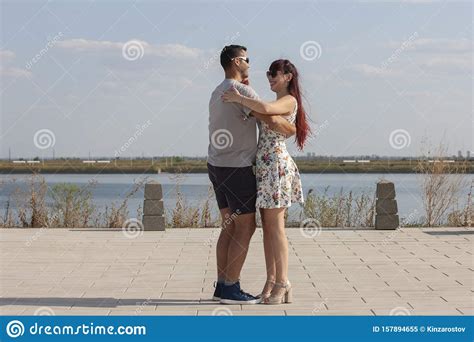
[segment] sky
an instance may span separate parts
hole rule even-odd
[[[310,154],[335,156],[364,155],[415,156],[440,143],[446,146],[450,155],[473,150],[473,6],[471,1],[315,1],[311,2],[279,1],[37,1],[1,1],[0,75],[1,83],[0,158],[17,158],[82,157],[179,156],[206,157],[208,142],[208,109],[210,94],[225,76],[218,60],[222,46],[233,43],[247,46],[250,59],[250,84],[262,98],[271,102],[276,97],[269,88],[265,73],[272,61],[281,58],[290,59],[298,69],[313,133],[304,151],[298,151],[291,138],[287,146],[294,156]]]

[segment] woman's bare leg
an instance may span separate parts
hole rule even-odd
[[[265,209],[260,208],[260,213],[262,221],[263,237],[263,243],[265,259],[267,276],[266,280],[267,280],[261,293],[268,293],[272,290],[274,281],[276,280],[276,268],[274,255],[271,237],[271,232],[269,231],[272,227],[268,225],[265,219]]]
[[[284,217],[286,208],[276,208],[272,209],[263,209],[264,225],[267,227],[263,234],[267,233],[266,244],[271,246],[276,273],[276,282],[282,283],[286,283],[288,279],[288,243],[285,231],[285,219]]]

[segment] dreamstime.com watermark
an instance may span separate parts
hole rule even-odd
[[[325,298],[324,301],[315,304],[314,310],[313,308],[312,313],[314,315],[320,314],[319,313],[324,311],[328,309],[327,308],[328,298]]]
[[[228,228],[234,221],[237,216],[241,214],[241,213],[240,209],[237,209],[235,213],[234,211],[231,215],[227,214],[225,215],[225,219],[222,223],[222,229],[220,230],[213,230],[210,237],[209,238],[205,243],[205,245],[212,245],[214,241],[216,241],[219,237],[222,231]]]
[[[212,56],[204,63],[204,67],[206,70],[210,68],[220,57],[221,51],[218,51]],[[224,45],[226,46],[231,45],[239,38],[240,38],[240,32],[237,31],[236,33],[229,37],[226,37]]]
[[[49,39],[45,47],[44,47],[30,60],[26,63],[25,68],[29,71],[42,57],[48,53],[49,49],[51,49],[56,43],[58,41],[63,37],[63,34],[64,33],[60,32],[53,37],[54,38]]]
[[[132,136],[117,150],[114,151],[115,158],[119,157],[122,153],[126,151],[132,144],[138,140],[138,139],[148,127],[152,124],[150,120],[147,120],[146,122],[140,125],[136,125],[136,130]]]
[[[36,323],[30,326],[25,328],[25,326],[20,320],[11,320],[6,326],[6,332],[9,337],[13,338],[17,338],[25,334],[41,336],[42,335],[118,335],[146,335],[146,326],[140,325],[121,325],[117,326],[109,325],[106,326],[102,325],[94,325],[93,322],[74,325],[44,325]]]
[[[410,37],[401,44],[399,48],[397,48],[391,56],[380,64],[382,69],[386,69],[390,66],[389,65],[396,61],[400,56],[402,53],[404,51],[412,46],[415,39],[416,40],[419,36],[418,32],[414,32]]]
[[[135,309],[135,315],[141,315],[145,307],[147,307],[151,302],[152,304],[152,300],[149,296],[145,301],[141,302],[139,306]]]

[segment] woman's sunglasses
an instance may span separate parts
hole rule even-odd
[[[272,77],[270,78],[275,78],[277,75],[277,71],[275,70],[271,70],[273,71],[268,71],[267,70],[266,75],[268,78]]]
[[[278,70],[271,70],[270,72],[270,70],[266,72],[266,76],[269,78],[272,77],[270,78],[275,78],[278,74]],[[282,72],[285,74],[287,74],[287,72]]]
[[[239,59],[244,60],[248,65],[250,61],[249,62],[249,57],[245,57],[239,56],[240,57],[236,57],[232,58],[232,60],[237,59]]]
[[[270,77],[273,78],[277,77],[278,73],[278,70],[268,70],[267,73],[267,77],[270,78]],[[281,72],[284,74],[289,74],[289,72]]]

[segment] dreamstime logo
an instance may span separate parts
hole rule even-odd
[[[55,316],[55,314],[53,310],[51,308],[47,307],[39,307],[34,313],[35,316]]]
[[[23,323],[17,320],[12,320],[14,321],[11,321],[7,324],[6,329],[7,335],[11,337],[11,338],[15,338],[24,334],[24,327]]]
[[[392,148],[400,150],[411,145],[411,137],[408,131],[407,131],[403,129],[397,129],[393,131],[392,131],[389,137],[389,142]]]
[[[55,144],[55,136],[53,132],[51,130],[47,129],[39,129],[34,135],[34,144],[37,148],[42,149],[47,149],[54,146]]]
[[[224,308],[218,307],[219,308],[215,308],[212,313],[212,316],[233,316],[233,315],[232,311],[228,308]]]
[[[411,315],[410,310],[404,307],[396,307],[390,311],[390,315],[393,316],[407,316]]]
[[[140,59],[144,56],[144,48],[143,43],[137,40],[130,40],[123,45],[122,50],[122,55],[126,60],[130,61],[134,61]]]
[[[304,60],[308,61],[312,61],[321,57],[322,51],[321,45],[318,42],[314,41],[305,41],[300,47],[300,55]]]
[[[212,135],[211,136],[211,144],[217,149],[224,149],[233,145],[233,137],[230,131],[226,129],[219,129],[215,131],[214,131]]]
[[[313,238],[317,236],[321,233],[321,228],[320,224],[317,220],[312,218],[308,218],[308,219],[303,220],[300,225],[300,233],[301,233],[303,237],[309,238]]]
[[[144,230],[143,223],[139,220],[135,218],[132,218],[125,221],[122,227],[122,231],[125,237],[130,238],[137,238],[137,237],[142,235]]]

